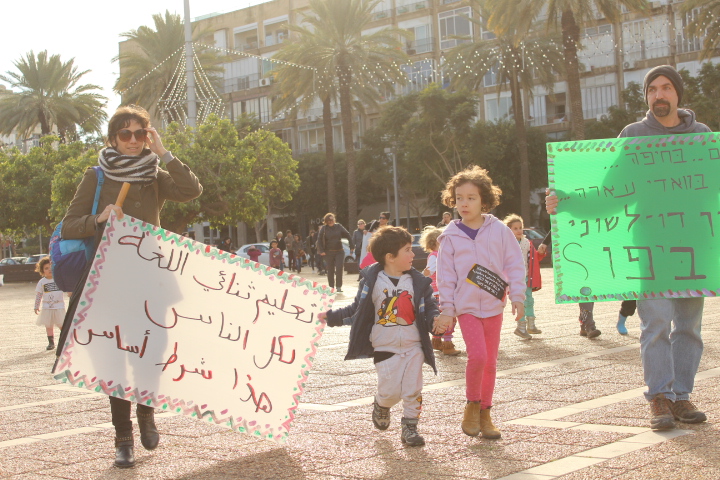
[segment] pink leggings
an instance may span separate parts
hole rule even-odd
[[[498,353],[500,340],[500,335],[503,317],[502,313],[493,317],[479,318],[469,314],[460,315],[458,319],[468,354],[468,360],[466,370],[466,396],[468,401],[481,401],[481,408],[484,409],[492,406],[492,398],[495,385]]]

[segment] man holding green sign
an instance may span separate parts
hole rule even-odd
[[[675,429],[675,420],[687,423],[700,423],[707,419],[689,400],[703,349],[701,330],[704,296],[717,294],[717,285],[707,284],[701,269],[717,270],[717,255],[711,242],[696,243],[714,234],[712,215],[718,211],[717,188],[708,189],[704,173],[714,160],[720,160],[720,150],[712,144],[718,142],[712,135],[677,135],[710,133],[710,128],[696,121],[693,111],[678,108],[683,92],[683,79],[673,67],[664,64],[649,71],[644,80],[645,99],[650,108],[644,120],[626,126],[619,136],[623,141],[590,141],[548,145],[550,186],[554,192],[546,201],[548,213],[554,214],[553,233],[557,237],[556,262],[556,302],[589,302],[613,299],[631,300],[636,298],[641,324],[641,355],[647,389],[645,396],[651,405],[651,429],[660,430]],[[582,186],[572,181],[562,168],[564,152],[575,151],[572,161],[586,155],[587,177],[593,168],[604,178],[602,184]],[[606,148],[613,164],[593,162]],[[673,238],[673,247],[665,248],[663,236]],[[584,310],[592,312],[592,302],[581,305],[581,318]],[[693,205],[698,211],[687,211],[679,205]],[[566,200],[559,212],[555,213],[559,200]],[[663,136],[646,140],[637,137]],[[704,202],[713,202],[710,209]]]

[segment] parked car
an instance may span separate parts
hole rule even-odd
[[[235,253],[239,256],[244,258],[251,259],[247,252],[253,246],[260,250],[261,254],[258,259],[258,263],[265,265],[270,265],[269,258],[269,254],[270,248],[269,243],[265,242],[257,243],[247,244],[240,247]],[[287,266],[288,260],[288,256],[287,251],[284,251],[284,261]]]
[[[546,255],[540,264],[552,265],[551,247],[549,239],[551,238],[541,229],[533,227],[524,228],[523,231],[524,235],[531,241],[536,249],[547,239],[547,243],[546,244],[547,248]]]
[[[36,254],[28,257],[24,263],[27,264],[34,264],[38,263],[41,259],[49,255],[47,254]]]
[[[8,257],[1,260],[0,261],[0,266],[3,265],[18,265],[25,264],[27,259],[27,257]]]

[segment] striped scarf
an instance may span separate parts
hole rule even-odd
[[[108,178],[120,182],[127,182],[133,184],[151,184],[156,180],[157,176],[159,161],[158,156],[149,149],[143,149],[141,156],[122,155],[113,148],[108,147],[100,151],[98,163]]]

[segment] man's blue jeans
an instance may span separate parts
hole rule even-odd
[[[655,395],[663,393],[670,400],[688,400],[693,389],[695,377],[703,351],[703,344],[701,336],[701,327],[704,298],[690,298],[638,300],[637,304],[641,327],[640,343],[645,382],[648,388],[644,395],[649,402]]]

